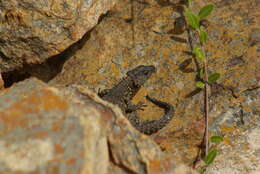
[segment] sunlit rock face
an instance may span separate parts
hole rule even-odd
[[[40,63],[49,57],[56,55],[78,40],[97,23],[100,16],[105,13],[115,4],[116,0],[87,0],[83,1],[75,0],[27,0],[23,1],[15,0],[10,0],[6,1],[0,1],[0,66],[1,72],[9,71],[27,64],[31,64]]]

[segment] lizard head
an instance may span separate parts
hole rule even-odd
[[[131,77],[134,82],[134,83],[137,87],[141,87],[149,78],[152,74],[156,72],[156,70],[155,66],[151,65],[149,66],[141,65],[127,72],[127,76]]]

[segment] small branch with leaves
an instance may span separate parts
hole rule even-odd
[[[209,115],[209,92],[210,84],[215,82],[220,78],[220,74],[216,73],[208,74],[208,59],[205,48],[204,47],[207,42],[208,38],[208,36],[207,32],[202,25],[202,21],[213,11],[214,7],[212,4],[207,5],[200,9],[199,13],[197,14],[191,11],[189,7],[191,3],[191,0],[188,0],[188,6],[184,9],[184,13],[186,20],[187,25],[188,23],[188,32],[192,32],[192,35],[198,36],[198,37],[194,37],[189,39],[195,39],[197,38],[197,43],[200,43],[195,46],[191,46],[193,55],[194,55],[196,59],[199,63],[198,75],[199,79],[196,83],[197,87],[204,90],[204,105],[205,127],[205,132],[203,142],[205,149],[205,155],[203,159],[207,166],[208,165],[213,162],[213,161],[216,156],[218,151],[217,149],[213,149],[209,151]],[[210,138],[211,142],[215,142],[223,139],[222,138],[222,137],[217,136],[213,136],[213,138]],[[202,173],[204,173],[204,169],[203,168]]]

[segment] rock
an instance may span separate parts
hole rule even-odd
[[[116,0],[98,0],[88,1],[54,0],[56,1],[48,0],[43,1],[33,0],[22,1],[16,0],[10,1],[1,1],[0,6],[1,9],[0,14],[0,63],[0,68],[2,72],[10,71],[14,69],[20,68],[25,65],[41,63],[50,57],[60,53],[83,37],[84,34],[97,24],[99,16],[107,12],[115,4]]]
[[[0,90],[4,88],[4,82],[0,71]]]
[[[144,96],[148,94],[173,104],[176,109],[175,114],[170,124],[153,136],[154,140],[168,153],[176,159],[182,159],[187,164],[191,164],[197,156],[198,147],[201,143],[204,132],[203,93],[195,87],[196,71],[196,66],[190,52],[188,42],[187,32],[175,32],[176,22],[182,16],[179,12],[181,8],[175,0],[147,0],[143,1],[121,0],[101,22],[91,31],[89,39],[81,49],[65,63],[62,72],[52,80],[50,84],[79,84],[86,85],[94,90],[110,88],[131,69],[141,64],[149,65],[154,64],[158,70],[156,74],[151,77],[134,99],[134,102],[142,101],[149,106],[139,113],[143,120],[158,119],[162,113],[160,109],[146,101]],[[258,0],[243,1],[235,0],[230,1],[224,0],[202,0],[193,2],[194,12],[210,2],[215,5],[214,12],[207,18],[209,22],[208,31],[209,41],[206,46],[207,53],[209,57],[209,73],[216,72],[222,74],[218,83],[226,88],[212,89],[211,109],[215,109],[220,113],[228,112],[232,107],[241,105],[245,102],[235,99],[247,91],[260,86],[260,67],[259,48],[254,44],[257,40],[256,28],[259,28],[258,13],[259,9]],[[182,22],[177,22],[177,27],[182,31]],[[216,115],[212,112],[214,116],[210,117],[211,125]],[[248,108],[253,108],[254,104],[250,104]]]
[[[243,104],[239,106],[239,105],[230,108],[225,112],[220,112],[216,109],[211,115],[215,120],[212,122],[210,130],[216,134],[224,136],[224,141],[221,143],[215,146],[215,148],[221,150],[217,156],[215,160],[207,169],[207,173],[210,174],[228,173],[231,174],[255,174],[260,172],[260,129],[259,125],[260,121],[260,88],[257,89],[245,91],[242,95],[239,100],[243,100]]]
[[[253,28],[251,31],[250,35],[249,36],[249,43],[251,46],[258,45],[260,44],[260,28]]]
[[[29,173],[70,173],[99,174],[113,173],[122,174],[131,173],[146,174],[181,174],[196,173],[176,160],[164,154],[156,144],[148,137],[135,130],[122,114],[119,108],[102,100],[93,93],[81,86],[72,86],[65,88],[60,86],[59,88],[51,87],[35,79],[28,79],[0,92],[0,173],[18,173],[22,174]]]

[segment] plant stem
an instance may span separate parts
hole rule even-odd
[[[209,140],[207,139],[209,139],[208,135],[209,137],[208,131],[209,133],[208,128],[208,124],[209,126],[208,119],[208,112],[209,108],[208,99],[208,85],[206,82],[205,87],[205,91],[204,89],[205,95],[205,149],[206,147],[205,152],[205,153],[207,157],[209,146]],[[204,76],[207,77],[207,75]],[[206,64],[205,67],[207,66]],[[206,67],[205,69],[207,69]],[[204,71],[206,72],[208,71]],[[204,73],[206,74],[208,73]]]
[[[191,52],[192,52],[193,48],[197,45],[198,45],[198,42],[196,42],[196,39],[193,32],[190,28],[187,28],[188,41]],[[194,59],[195,64],[197,73],[199,73],[200,67],[199,63],[195,57],[193,57]]]
[[[204,137],[205,135],[204,139],[205,149],[205,156],[207,156],[209,147],[209,132],[208,127],[209,123],[208,119],[209,121],[209,102],[208,95],[209,95],[208,91],[209,87],[208,83],[205,83],[204,94],[204,108],[205,124],[205,132]],[[208,66],[207,57],[206,57],[204,63],[204,71],[205,75],[204,77],[206,82],[208,82]],[[201,45],[202,50],[205,55],[206,56],[206,53],[204,49],[203,45]]]
[[[208,154],[209,148],[209,127],[208,129],[209,121],[209,93],[208,91],[210,86],[208,84],[208,63],[206,53],[204,47],[204,45],[200,42],[198,43],[195,37],[194,38],[194,34],[188,27],[187,31],[188,35],[188,39],[190,47],[190,50],[193,50],[194,46],[199,44],[202,50],[203,54],[205,55],[205,59],[203,63],[204,73],[205,88],[204,89],[204,107],[205,125],[205,130],[203,140],[204,141],[203,143],[205,146],[205,156],[209,155]],[[197,67],[197,71],[199,74],[199,64],[197,61],[197,59],[195,59],[196,69]],[[191,5],[189,1],[187,2],[189,2],[187,6],[189,8],[191,8]]]

